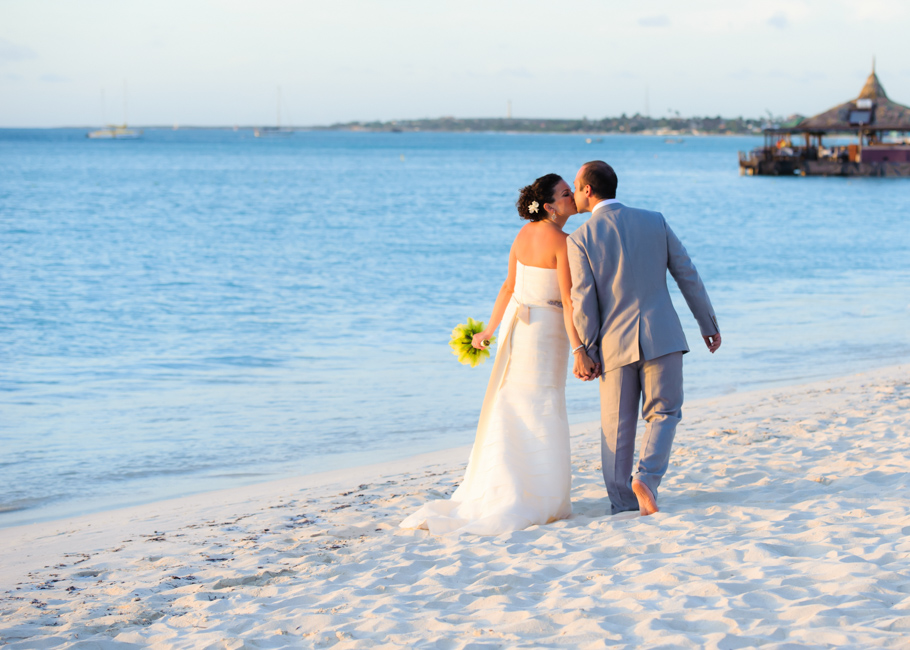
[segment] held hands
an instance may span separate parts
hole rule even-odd
[[[601,373],[600,365],[591,360],[584,348],[583,348],[574,353],[574,362],[573,373],[575,377],[584,381],[589,381],[598,378]]]
[[[721,335],[719,332],[715,334],[708,336],[702,336],[709,350],[713,355],[721,345]]]

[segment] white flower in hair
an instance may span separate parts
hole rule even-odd
[[[529,212],[533,214],[537,213],[539,208],[539,204],[537,201],[533,201],[528,207]]]

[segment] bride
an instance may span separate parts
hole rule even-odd
[[[594,363],[588,356],[572,323],[571,280],[563,225],[577,212],[571,187],[557,174],[547,174],[522,189],[516,205],[520,216],[529,221],[518,233],[510,250],[508,275],[497,297],[487,328],[473,338],[474,347],[481,348],[501,323],[499,347],[481,411],[475,440],[463,481],[449,500],[430,501],[404,520],[400,527],[428,529],[433,534],[465,533],[495,535],[567,518],[571,513],[570,492],[571,482],[569,432],[565,401],[566,366],[570,347],[574,356],[574,375],[589,380],[598,374]]]

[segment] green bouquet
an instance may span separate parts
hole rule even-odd
[[[490,356],[489,346],[497,340],[495,336],[485,343],[485,349],[478,349],[473,347],[472,342],[474,335],[484,330],[484,324],[469,317],[466,324],[459,324],[453,330],[449,344],[461,364],[469,364],[473,368]]]

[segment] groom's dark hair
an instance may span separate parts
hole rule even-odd
[[[618,180],[615,172],[611,166],[605,162],[601,161],[591,161],[583,165],[582,180],[583,185],[590,185],[593,194],[600,199],[614,199],[616,195]]]

